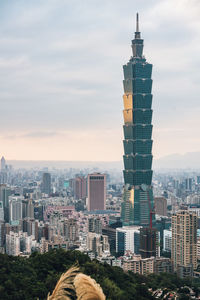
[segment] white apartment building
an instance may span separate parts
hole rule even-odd
[[[163,251],[167,252],[171,252],[172,246],[172,231],[170,230],[166,230],[166,228],[163,232]]]
[[[123,252],[130,250],[132,253],[136,253],[138,252],[137,249],[139,246],[140,228],[142,227],[138,226],[124,226],[121,228],[117,228],[116,231],[116,252],[120,253]]]

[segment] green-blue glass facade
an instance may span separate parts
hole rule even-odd
[[[143,55],[143,41],[140,35],[137,14],[137,26],[134,39],[132,41],[132,47],[133,55],[127,64],[123,66],[124,78],[123,82],[124,92],[123,100],[124,98],[124,124],[123,128],[124,132],[124,154],[123,158],[124,162],[124,182],[125,184],[123,196],[122,211],[121,216],[124,225],[133,225],[150,226],[150,218],[152,218],[152,222],[154,225],[155,219],[153,212],[154,206],[152,186],[152,108],[151,110],[152,102],[152,81],[151,77],[152,73],[152,65],[147,62]]]

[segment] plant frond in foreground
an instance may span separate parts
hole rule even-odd
[[[52,295],[48,294],[47,300],[69,300],[76,299],[76,294],[74,286],[74,279],[77,274],[79,270],[80,269],[76,266],[73,266],[66,272],[62,274],[53,291]]]
[[[101,287],[99,286],[101,285],[97,284],[95,280],[84,274],[80,273],[78,274],[77,274],[74,280],[74,284],[76,292],[77,298],[77,300],[104,300],[106,299]]]

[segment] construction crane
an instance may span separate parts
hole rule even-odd
[[[150,217],[150,227],[152,230],[152,216],[155,215],[155,211],[154,206],[152,209],[151,204],[151,203],[149,195],[149,191],[147,189],[147,195],[149,207]]]

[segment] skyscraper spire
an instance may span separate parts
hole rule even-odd
[[[139,32],[139,14],[137,12],[136,17],[136,32]]]
[[[136,26],[135,39],[140,39],[141,38],[139,28],[139,15],[137,12],[136,17]]]
[[[133,41],[132,39],[132,45],[133,57],[142,57],[143,53],[143,40],[141,39],[141,35],[139,29],[139,15],[137,12],[136,17],[136,26],[135,37]]]

